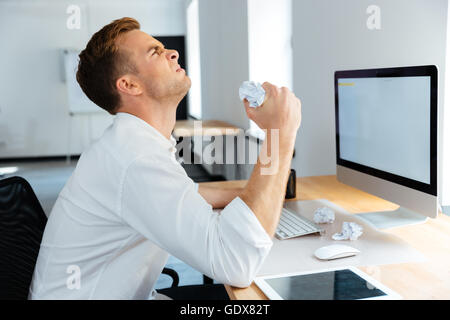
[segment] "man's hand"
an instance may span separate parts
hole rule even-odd
[[[271,129],[275,129],[279,130],[280,143],[286,139],[293,138],[295,139],[297,131],[301,123],[301,101],[286,87],[279,88],[265,81],[262,86],[266,92],[265,102],[260,107],[254,108],[249,106],[249,102],[244,99],[244,103],[247,115],[252,120],[262,129],[270,130]]]

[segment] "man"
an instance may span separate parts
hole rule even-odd
[[[50,215],[43,238],[30,290],[30,299],[152,299],[158,297],[153,288],[170,254],[182,260],[206,275],[222,283],[240,287],[249,286],[271,248],[273,236],[280,216],[296,134],[301,122],[301,102],[286,88],[278,88],[268,83],[263,84],[268,96],[263,106],[255,110],[244,103],[248,116],[262,128],[268,130],[264,145],[270,149],[272,139],[279,138],[278,152],[273,152],[270,164],[258,161],[245,188],[240,190],[213,189],[196,185],[186,174],[175,158],[174,139],[170,136],[175,124],[177,105],[186,94],[192,83],[178,63],[178,52],[164,48],[162,43],[140,30],[139,22],[130,18],[122,18],[107,25],[95,34],[80,55],[77,79],[82,89],[93,102],[116,116],[114,122],[97,142],[82,154],[74,172],[60,194]],[[275,165],[275,174],[263,175],[261,170]],[[214,213],[212,209],[225,207],[220,214]]]

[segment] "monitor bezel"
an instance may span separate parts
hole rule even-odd
[[[334,75],[335,99],[336,157],[337,165],[349,168],[364,173],[407,187],[435,196],[437,196],[437,160],[438,114],[438,88],[437,67],[432,65],[420,66],[398,67],[369,69],[349,70],[336,71]],[[415,76],[430,76],[430,160],[430,182],[429,184],[363,165],[340,158],[339,118],[339,107],[338,84],[338,79],[354,78],[403,77],[412,77]]]

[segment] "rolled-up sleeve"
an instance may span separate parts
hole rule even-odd
[[[272,245],[272,241],[252,211],[241,198],[237,197],[224,208],[219,217],[217,224],[220,230],[210,236],[220,237],[214,242],[223,244],[222,252],[212,250],[211,254],[215,261],[222,261],[217,265],[223,269],[217,271],[218,274],[223,274],[222,281],[226,283],[230,281],[231,277],[242,276],[235,279],[233,286],[246,287],[250,285],[260,268]]]
[[[240,287],[245,287],[250,285],[268,254],[272,245],[272,241],[250,208],[238,196],[220,212],[214,212],[212,208],[198,192],[198,186],[187,176],[182,167],[161,157],[156,156],[137,159],[128,167],[122,183],[122,191],[119,203],[120,215],[125,222],[159,247],[206,275],[222,283]]]

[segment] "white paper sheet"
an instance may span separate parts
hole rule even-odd
[[[396,236],[378,230],[356,216],[349,213],[344,209],[325,199],[305,201],[294,201],[286,202],[285,207],[304,216],[312,221],[315,209],[326,206],[335,211],[335,222],[331,224],[320,224],[325,230],[324,235],[313,234],[285,240],[280,240],[273,238],[274,244],[257,276],[313,270],[342,266],[373,266],[387,264],[396,264],[410,262],[422,262],[426,260],[425,256]],[[357,256],[327,261],[318,260],[314,255],[315,249],[332,244],[343,244],[351,246],[361,251]],[[343,221],[358,223],[363,227],[364,233],[355,241],[346,240],[342,241],[336,241],[332,239],[332,235],[341,232]]]
[[[239,95],[241,100],[246,99],[249,101],[249,106],[255,108],[260,106],[263,104],[265,97],[265,91],[261,84],[257,82],[251,81],[244,81],[241,85],[239,89]]]

